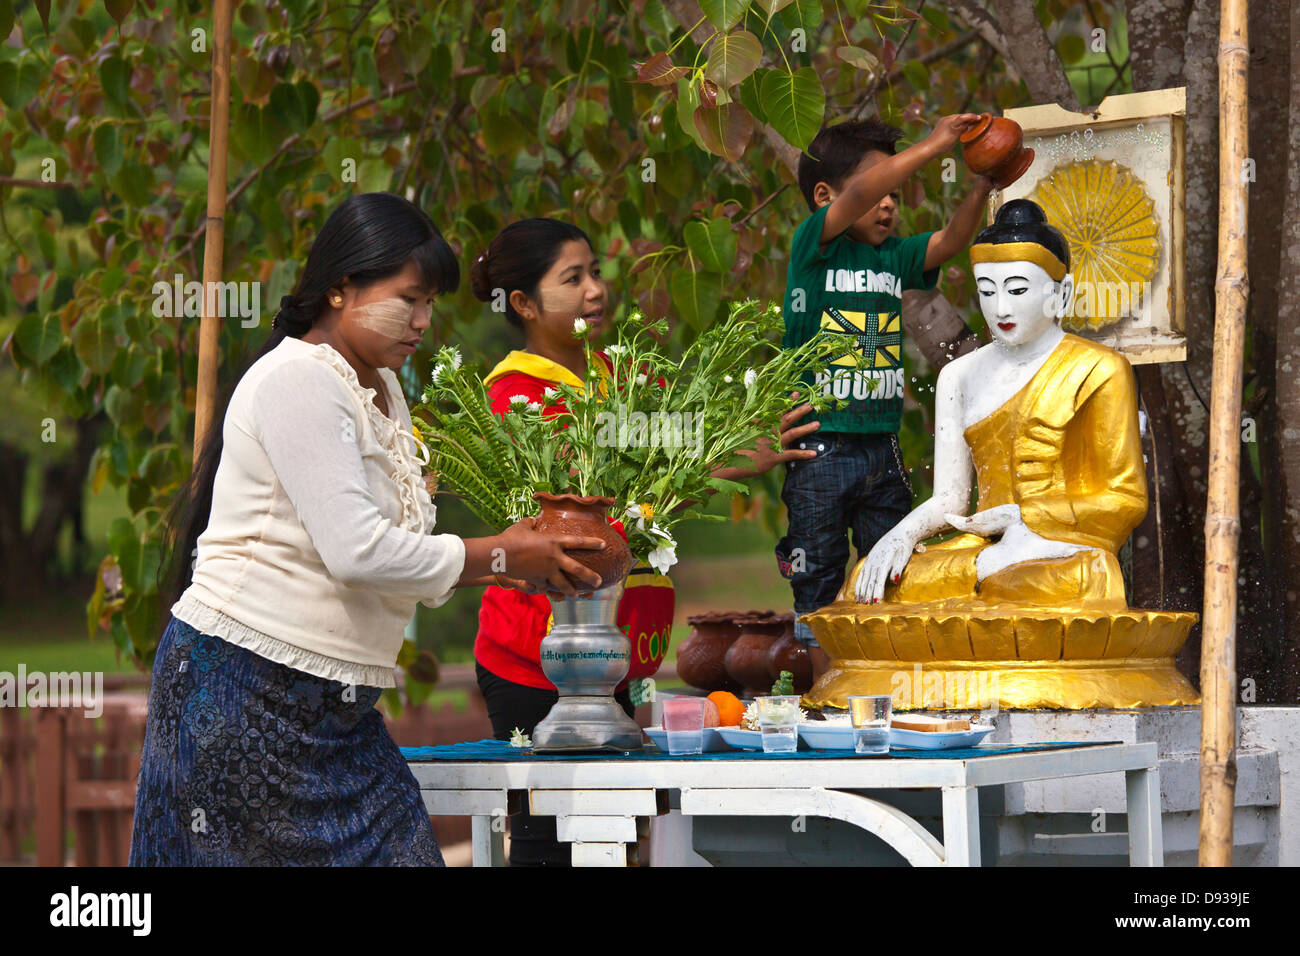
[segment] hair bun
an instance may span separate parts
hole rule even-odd
[[[487,302],[492,299],[494,287],[490,272],[488,253],[484,252],[477,257],[471,265],[470,274],[471,293],[480,301]]]
[[[311,319],[303,315],[302,305],[295,295],[290,294],[282,296],[277,314],[272,325],[285,328],[286,332],[298,337],[308,331],[312,323]]]

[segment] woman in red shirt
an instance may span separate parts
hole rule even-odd
[[[551,388],[561,382],[583,389],[588,367],[583,342],[573,334],[576,317],[587,322],[589,340],[600,336],[610,324],[606,287],[588,237],[579,227],[553,219],[533,218],[505,226],[471,268],[472,292],[524,332],[525,349],[510,352],[485,378],[494,412],[501,416],[517,397],[542,404],[551,415],[564,408]],[[530,734],[559,696],[540,668],[540,643],[551,627],[550,604],[544,595],[490,585],[484,591],[475,646],[476,670],[496,739],[508,739],[515,727]],[[630,716],[633,712],[627,681],[653,676],[667,652],[675,602],[671,580],[642,562],[630,572],[615,622],[630,641],[630,670],[615,696]],[[511,865],[567,865],[570,849],[556,842],[554,818],[522,814],[512,821]],[[790,424],[812,410],[805,404],[784,416],[781,452],[762,442],[757,450],[740,452],[753,460],[752,469],[721,468],[714,477],[738,480],[768,471],[779,463],[812,457],[816,453],[788,447],[817,426],[816,422],[791,429]],[[596,353],[608,369],[613,367],[605,352]]]

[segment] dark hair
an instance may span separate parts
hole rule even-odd
[[[892,156],[896,151],[896,144],[903,134],[902,130],[875,119],[843,122],[822,129],[799,159],[797,173],[798,184],[810,209],[816,211],[814,192],[817,183],[824,182],[838,190],[846,179],[858,166],[868,152],[877,151]]]
[[[997,211],[994,223],[980,231],[975,238],[973,245],[1019,242],[1031,242],[1041,245],[1050,251],[1069,271],[1070,263],[1069,244],[1061,231],[1048,223],[1045,212],[1037,203],[1027,199],[1014,199],[1003,204]]]
[[[496,290],[504,291],[507,319],[515,326],[522,327],[523,321],[509,301],[510,294],[518,289],[530,298],[535,298],[539,282],[559,257],[560,248],[564,242],[579,240],[592,244],[586,233],[576,225],[549,218],[529,218],[509,224],[492,239],[487,250],[473,262],[470,272],[471,291],[481,301],[491,301]]]
[[[224,413],[237,384],[249,367],[288,337],[301,338],[314,324],[324,308],[327,292],[345,280],[361,288],[399,273],[408,262],[415,262],[425,283],[439,294],[456,291],[460,277],[456,256],[427,214],[405,198],[390,193],[369,193],[350,196],[331,213],[313,243],[293,293],[282,298],[269,338],[258,352],[228,382],[211,419],[207,436],[189,479],[175,499],[167,517],[170,556],[159,574],[160,594],[165,593],[162,582],[172,578],[172,603],[179,598],[192,580],[193,560],[198,538],[209,522],[216,471],[222,454]]]

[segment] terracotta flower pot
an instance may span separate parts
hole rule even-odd
[[[537,531],[552,534],[570,534],[603,539],[607,544],[604,551],[569,551],[569,555],[582,564],[600,575],[601,583],[597,590],[622,582],[636,562],[624,538],[607,521],[608,510],[615,502],[614,498],[565,494],[536,493],[533,498],[541,504],[541,513],[535,525]]]
[[[770,693],[772,681],[768,678],[768,655],[774,642],[780,637],[785,628],[784,623],[778,615],[771,611],[750,613],[738,619],[741,634],[728,650],[724,662],[728,674],[745,688],[750,695],[765,695]]]
[[[691,633],[678,648],[676,662],[678,678],[690,686],[711,692],[720,690],[736,693],[743,688],[727,674],[724,661],[730,647],[740,635],[740,626],[736,622],[737,612],[710,612],[688,617],[687,621],[692,627]]]
[[[1023,129],[1014,121],[984,113],[977,124],[960,136],[965,161],[971,172],[989,177],[998,189],[1005,188],[1016,181],[1028,169],[1034,158],[1034,150],[1023,146]]]

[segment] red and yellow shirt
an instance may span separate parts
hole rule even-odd
[[[484,668],[511,682],[544,689],[554,689],[539,665],[540,644],[552,624],[549,600],[543,595],[528,595],[516,590],[492,585],[485,588],[479,615],[479,628],[474,648],[476,659]],[[675,606],[675,594],[670,577],[658,573],[643,561],[630,572],[615,622],[631,643],[628,679],[649,677],[657,671],[667,651]],[[581,390],[583,383],[572,371],[542,356],[513,350],[485,378],[494,413],[504,415],[512,397],[521,395],[548,406],[547,414],[557,414],[564,409],[562,403],[545,398],[545,391],[561,381]],[[604,352],[597,353],[607,367],[613,367]],[[614,520],[615,527],[622,533],[622,524]]]

